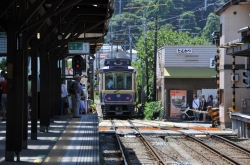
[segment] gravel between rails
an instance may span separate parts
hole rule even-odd
[[[119,148],[115,134],[106,134],[100,133],[99,136],[100,155],[100,165],[123,165],[123,160],[121,152]]]

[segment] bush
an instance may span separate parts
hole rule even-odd
[[[161,117],[159,116],[162,114],[163,108],[161,105],[161,101],[156,101],[154,102],[146,102],[145,106],[144,117],[145,115],[144,119],[147,120],[154,120]]]

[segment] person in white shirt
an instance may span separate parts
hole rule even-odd
[[[107,87],[110,89],[112,87],[113,87],[114,84],[111,78],[109,78],[108,81]]]
[[[192,107],[194,110],[198,110],[199,106],[199,99],[198,99],[196,94],[194,94],[193,97]],[[199,121],[199,119],[200,113],[198,112],[193,112],[194,114],[195,120],[193,121]]]

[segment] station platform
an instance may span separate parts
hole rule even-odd
[[[0,123],[0,164],[7,165],[12,165],[21,164],[25,165],[29,164],[56,165],[64,165],[81,164],[82,161],[86,165],[94,165],[99,164],[99,146],[98,123],[98,118],[97,114],[89,114],[85,115],[82,115],[81,118],[72,118],[72,115],[64,115],[59,119],[55,119],[53,123],[51,123],[48,132],[38,132],[37,136],[37,140],[30,140],[30,121],[29,124],[29,130],[28,149],[23,149],[20,155],[20,161],[16,163],[16,157],[14,162],[9,162],[5,161],[5,132],[6,122],[2,121]]]
[[[67,115],[63,116],[59,119],[55,119],[51,124],[48,132],[38,132],[38,136],[37,140],[28,139],[28,149],[23,149],[20,155],[20,161],[8,162],[5,161],[5,130],[6,122],[2,121],[0,123],[0,164],[7,165],[12,165],[21,164],[26,165],[30,164],[43,165],[70,165],[79,164],[90,165],[95,165],[99,164],[99,133],[105,133],[109,131],[104,131],[98,130],[100,126],[106,125],[107,127],[108,120],[103,121],[99,121],[98,114],[88,114],[86,115],[82,115],[81,118],[72,118],[72,115]],[[151,124],[157,126],[163,127],[167,125],[177,126],[182,127],[204,127],[208,128],[212,125],[208,123],[186,123],[162,121],[152,121]],[[161,131],[153,130],[149,131],[145,130],[141,133],[150,134],[160,134],[160,131],[163,135],[170,134],[175,134],[176,132],[172,130],[159,130]],[[218,130],[220,131],[214,131],[212,132],[219,135],[222,134],[231,135],[233,131]],[[200,130],[185,130],[185,129],[181,131],[188,133],[196,133],[204,134],[204,131]],[[140,120],[133,120],[138,126],[146,121]],[[29,131],[28,133],[30,138],[30,121],[29,124]],[[113,130],[109,130],[110,133]]]

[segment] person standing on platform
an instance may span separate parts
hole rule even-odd
[[[6,74],[5,71],[1,71],[0,78],[0,82],[4,80],[4,75]]]
[[[192,106],[193,110],[197,111],[199,107],[199,98],[198,100],[196,93],[194,96],[193,94],[193,99]],[[195,119],[194,121],[199,121],[199,119],[200,113],[198,112],[193,112]]]
[[[207,107],[210,106],[213,108],[214,101],[213,100],[213,96],[211,94],[208,98]],[[211,117],[209,115],[208,117],[209,121],[211,121]]]
[[[85,96],[81,96],[80,106],[79,113],[80,114],[86,114],[87,112],[86,111],[85,100]]]
[[[38,98],[37,97],[38,101],[38,119],[40,119],[40,74],[38,75],[37,84],[37,96]]]
[[[205,96],[203,93],[201,96],[201,109],[199,110],[204,111],[208,110],[207,109],[207,107],[206,103],[207,105],[206,101]],[[206,113],[203,113],[203,122],[207,121],[206,120]]]
[[[65,85],[63,80],[61,80],[61,115],[65,115],[66,114],[65,107],[66,100],[68,95],[68,91],[67,90],[66,85]]]
[[[2,91],[2,97],[1,101],[2,107],[2,120],[5,120],[6,118],[7,101],[7,74],[4,74],[4,80],[0,82],[0,86]]]
[[[73,83],[74,88],[74,92],[71,96],[72,100],[73,118],[80,118],[81,116],[79,114],[80,104],[80,100],[81,94],[83,90],[82,85],[81,87],[80,82],[82,77],[79,75],[75,75],[75,81],[73,82],[74,84]]]

